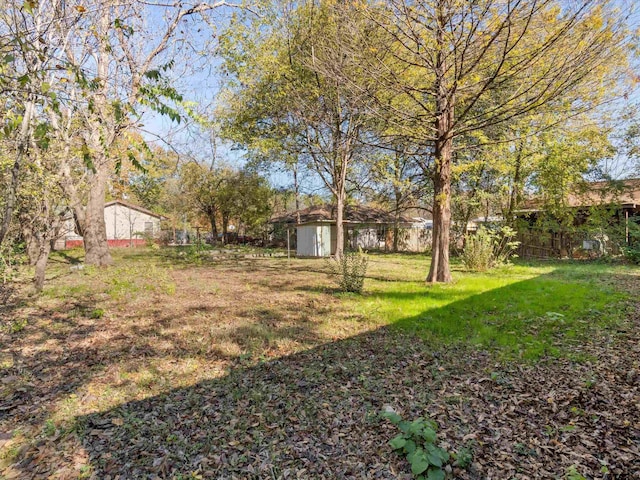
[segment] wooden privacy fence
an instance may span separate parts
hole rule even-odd
[[[576,232],[564,232],[546,231],[535,229],[518,231],[516,240],[520,242],[517,253],[520,258],[535,258],[539,259],[552,258],[596,258],[606,254],[615,254],[620,253],[618,246],[606,235],[580,231]]]

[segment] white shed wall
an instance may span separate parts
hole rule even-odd
[[[331,227],[328,225],[322,225],[312,224],[310,225],[301,225],[296,227],[297,231],[297,246],[296,251],[298,256],[313,257],[325,257],[331,255]]]
[[[104,215],[107,235],[107,239],[119,239],[142,238],[145,233],[150,233],[153,237],[160,232],[160,220],[161,219],[117,203],[104,208]]]

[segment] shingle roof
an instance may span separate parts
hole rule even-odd
[[[567,206],[575,208],[603,205],[640,205],[640,179],[627,179],[625,180],[589,182],[583,185],[567,195]],[[542,199],[538,197],[534,197],[525,201],[521,210],[540,210],[544,208]]]
[[[276,223],[297,224],[299,215],[299,223],[328,222],[335,221],[336,207],[332,205],[325,204],[308,207],[308,208],[275,216],[271,218],[270,223]],[[354,223],[369,224],[374,223],[387,224],[394,223],[395,219],[394,214],[383,210],[368,206],[358,205],[346,205],[344,213],[344,223]],[[412,219],[404,215],[400,215],[400,223],[413,223]]]

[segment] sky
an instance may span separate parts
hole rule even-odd
[[[235,9],[224,7],[209,14],[210,26],[204,26],[195,18],[184,21],[182,31],[186,40],[178,44],[173,45],[170,54],[189,58],[185,65],[177,65],[172,71],[178,90],[187,100],[198,102],[202,113],[212,115],[215,108],[215,98],[221,87],[223,80],[219,67],[221,62],[215,55],[217,35],[227,26]],[[167,118],[148,112],[144,119],[144,134],[149,143],[168,147],[180,153],[183,159],[195,158],[204,162],[209,162],[214,158],[210,133],[196,127],[188,122],[179,124],[172,122]],[[239,166],[245,164],[244,152],[227,143],[218,140],[216,144],[217,160]],[[629,159],[619,156],[602,164],[615,177],[629,175]],[[615,0],[621,11],[629,14],[634,28],[638,27],[638,7],[633,0]],[[292,180],[277,169],[273,169],[270,176],[271,181],[277,186],[290,186]],[[152,24],[162,25],[164,8],[159,7],[150,7],[150,14],[147,20]],[[640,105],[640,93],[636,87],[627,98],[621,100],[622,112],[627,106]],[[316,193],[322,190],[322,185],[317,181],[307,180],[309,193]],[[633,65],[629,67],[635,73],[637,66]]]

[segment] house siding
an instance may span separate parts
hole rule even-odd
[[[146,242],[144,237],[146,233],[152,237],[157,237],[161,230],[161,220],[159,216],[155,216],[125,205],[116,202],[105,206],[104,215],[108,247],[117,247],[144,246]],[[73,219],[69,218],[65,222],[64,228],[65,232],[56,244],[56,248],[77,248],[83,246],[83,238],[76,233]]]
[[[108,240],[141,239],[147,233],[151,236],[157,235],[160,231],[160,219],[156,217],[121,204],[116,203],[105,207],[104,212],[105,222]]]

